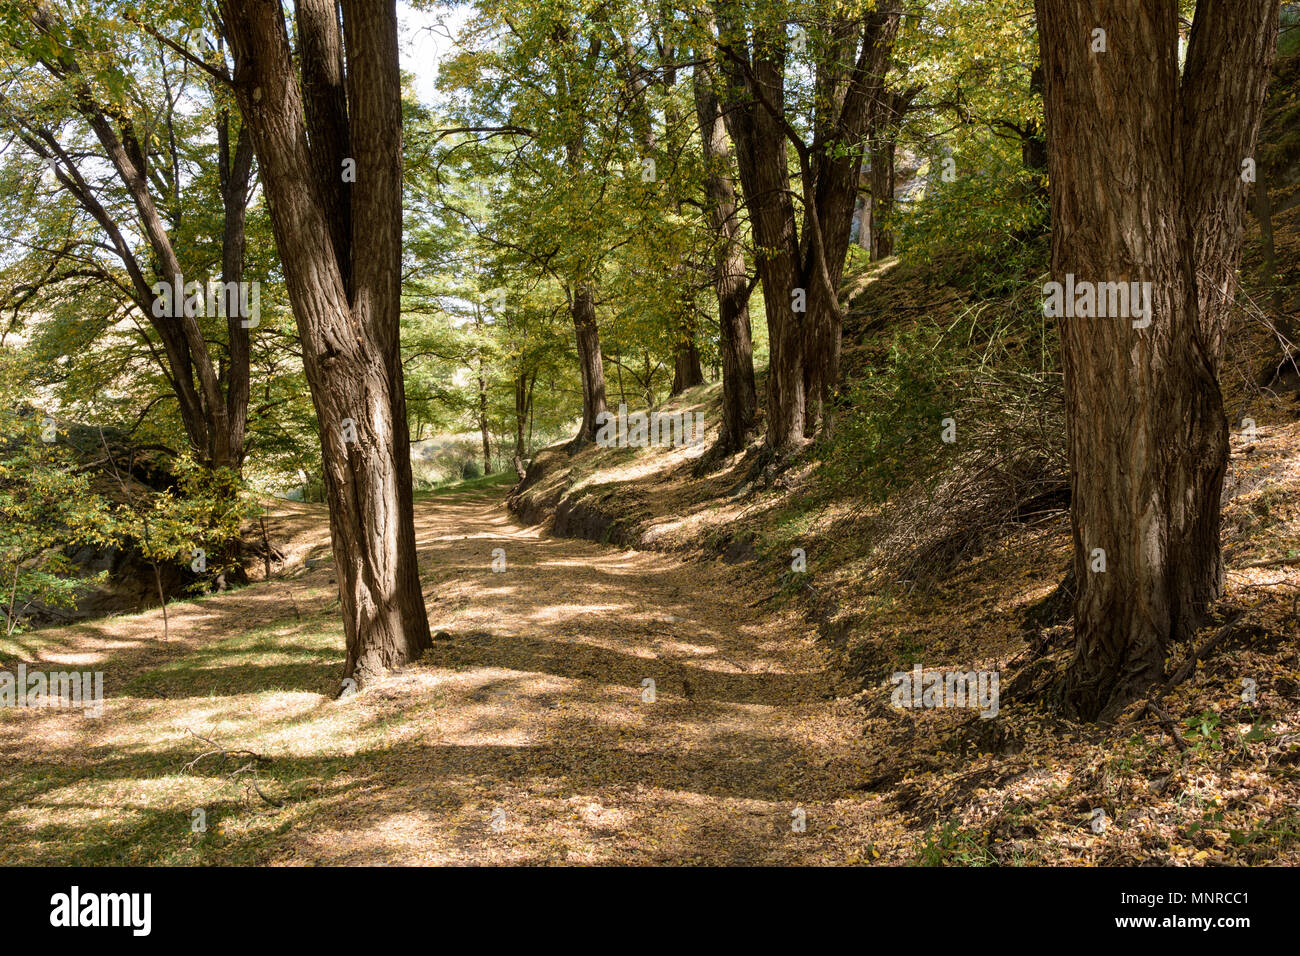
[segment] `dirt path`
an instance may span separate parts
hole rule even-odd
[[[39,734],[53,767],[79,746],[92,777],[107,772],[165,791],[130,813],[183,814],[222,778],[185,776],[174,795],[157,778],[174,781],[191,728],[272,758],[263,779],[287,804],[274,815],[234,802],[224,839],[245,842],[258,861],[277,863],[842,863],[867,859],[880,832],[871,801],[852,791],[869,751],[850,708],[832,699],[824,660],[802,621],[751,608],[757,593],[734,567],[545,536],[514,523],[496,498],[477,494],[419,503],[417,532],[432,626],[450,633],[419,664],[346,702],[328,699],[333,664],[311,658],[310,644],[333,619],[329,567],[173,610],[173,640],[165,646],[154,635],[156,613],[113,619],[70,632],[40,658],[100,666],[130,689],[111,698],[104,717],[92,723],[64,713],[21,714],[4,724],[0,745],[11,760]],[[210,671],[221,672],[221,650],[254,621],[276,625],[274,653],[299,657],[244,667],[238,682],[203,692],[186,681],[168,684],[167,669],[211,652]],[[71,778],[5,814],[0,828],[71,825],[58,808],[74,797],[81,806],[99,799]],[[120,753],[128,741],[156,757],[134,765]],[[179,858],[208,860],[200,842]]]

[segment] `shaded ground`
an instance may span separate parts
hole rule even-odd
[[[0,709],[0,864],[392,863],[867,864],[1235,864],[1300,862],[1300,669],[1290,564],[1233,572],[1232,601],[1251,622],[1166,700],[1186,749],[1149,718],[1107,729],[1071,725],[1008,692],[1019,666],[1002,658],[1004,697],[998,719],[984,722],[965,711],[908,711],[891,707],[888,680],[861,690],[841,684],[795,601],[773,610],[762,561],[736,564],[543,536],[506,516],[496,488],[434,497],[417,503],[418,539],[433,627],[450,633],[415,666],[351,699],[333,701],[343,644],[322,508],[293,504],[269,525],[289,564],[274,581],[171,608],[171,639],[163,641],[158,610],[31,634],[0,646],[5,664],[102,670],[108,699],[98,719],[67,710]],[[994,664],[1009,638],[990,625],[1015,618],[993,595],[1041,562],[1044,545],[1026,543],[953,578],[911,634],[902,603],[873,620],[895,656],[920,643],[968,667],[981,647]],[[1289,476],[1294,457],[1284,452],[1259,461],[1276,481]],[[1242,680],[1258,683],[1258,701],[1242,701]],[[211,755],[216,745],[265,757]],[[1108,825],[1091,828],[1100,809]]]
[[[540,535],[509,520],[491,491],[420,502],[417,528],[433,627],[451,633],[414,668],[350,700],[332,702],[341,646],[336,593],[327,564],[266,584],[170,608],[172,638],[162,641],[160,612],[114,618],[58,632],[37,632],[10,650],[30,663],[104,671],[107,702],[99,719],[61,710],[5,710],[0,716],[0,863],[479,863],[616,862],[629,863],[841,863],[874,857],[867,830],[881,832],[880,808],[852,791],[871,748],[857,731],[855,709],[836,700],[821,652],[797,617],[749,608],[752,591],[729,566]],[[256,771],[263,798],[248,784],[252,772],[227,777],[247,760],[205,759],[189,773],[181,768],[210,747],[191,734],[269,758]],[[295,505],[276,526],[309,552],[311,529],[324,542],[324,515]],[[205,813],[207,832],[193,833],[194,810]],[[496,547],[504,550],[506,570],[491,570]]]

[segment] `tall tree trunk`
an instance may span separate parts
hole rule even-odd
[[[488,392],[486,366],[482,336],[484,325],[482,309],[476,305],[474,311],[474,320],[479,339],[476,351],[477,414],[483,452],[484,467],[483,475],[492,475],[490,436],[490,424],[488,412]]]
[[[1015,123],[1008,124],[1021,137],[1022,164],[1031,177],[1031,190],[1034,197],[1048,201],[1049,195],[1047,186],[1048,158],[1047,145],[1043,128],[1036,119],[1030,118],[1022,125]],[[1030,84],[1030,93],[1041,96],[1043,92],[1043,72],[1041,64],[1037,64],[1031,73]]]
[[[767,444],[778,455],[797,449],[820,424],[829,424],[829,411],[838,379],[842,320],[838,299],[838,287],[847,250],[867,129],[883,95],[883,83],[901,14],[901,4],[888,0],[861,14],[832,20],[817,63],[812,144],[806,144],[785,115],[784,81],[786,50],[784,28],[757,17],[750,30],[742,20],[743,10],[734,0],[715,0],[720,64],[725,79],[725,121],[734,143],[756,246],[765,249],[757,264],[763,287],[770,337]],[[802,235],[796,222],[788,166],[787,143],[798,155],[803,200]]]
[[[723,419],[720,440],[722,454],[733,453],[743,448],[748,434],[753,427],[757,404],[752,355],[752,337],[748,305],[748,278],[737,210],[735,191],[730,172],[731,150],[720,106],[710,77],[702,65],[694,67],[694,98],[701,137],[710,220],[715,236],[714,282],[718,303],[723,384]]]
[[[607,410],[604,370],[593,293],[588,286],[580,286],[572,297],[571,309],[577,345],[583,391],[583,416],[580,428],[572,443],[574,449],[594,442],[597,430],[597,417]]]
[[[1294,344],[1300,338],[1295,325],[1285,310],[1283,285],[1278,281],[1276,245],[1271,197],[1269,189],[1270,176],[1263,164],[1258,164],[1257,179],[1251,192],[1251,208],[1260,228],[1262,244],[1262,280],[1270,290],[1271,319],[1286,339]],[[1277,358],[1278,363],[1286,362],[1287,352],[1279,343]]]
[[[872,142],[870,149],[870,219],[871,223],[870,242],[870,259],[877,262],[894,254],[894,236],[887,224],[893,208],[896,179],[895,163],[896,139],[883,130],[880,138]]]
[[[484,464],[484,475],[492,474],[490,442],[490,425],[488,413],[488,405],[486,379],[481,354],[478,361],[478,415],[482,444]]]
[[[839,303],[839,288],[850,239],[852,217],[868,133],[883,111],[893,117],[894,99],[884,85],[892,58],[893,45],[901,20],[901,3],[881,1],[862,17],[845,17],[833,24],[831,52],[817,64],[818,112],[810,156],[801,165],[804,194],[816,197],[814,203],[805,203],[802,237],[802,276],[808,292],[808,312],[804,319],[806,416],[805,432],[811,434],[820,426],[831,429],[833,402],[838,385],[842,332],[842,314]]]
[[[1240,164],[1254,149],[1277,31],[1278,9],[1275,0],[1200,0],[1183,75],[1178,77],[1178,5],[1134,0],[1037,0],[1052,201],[1052,274],[1056,282],[1151,282],[1150,326],[1141,318],[1064,318],[1060,320],[1071,475],[1075,570],[1079,584],[1075,603],[1076,651],[1061,690],[1066,709],[1085,719],[1110,719],[1162,677],[1170,642],[1189,638],[1221,591],[1223,567],[1219,538],[1220,501],[1228,451],[1227,429],[1218,379],[1226,321],[1239,254],[1246,192]],[[1092,52],[1096,28],[1105,28],[1108,52]]]
[[[300,333],[305,371],[320,425],[325,483],[347,649],[343,676],[361,684],[417,657],[431,642],[416,560],[409,439],[399,343],[401,220],[401,98],[396,13],[394,0],[342,0],[349,133],[357,177],[349,197],[352,248],[365,253],[340,261],[324,197],[333,190],[344,194],[341,170],[328,170],[323,180],[314,177],[308,146],[308,127],[279,0],[220,0],[236,57],[235,92],[255,144],[289,296]],[[319,67],[307,59],[304,71]]]
[[[519,479],[523,480],[526,474],[523,463],[527,453],[525,441],[525,426],[530,414],[532,395],[532,390],[527,369],[521,369],[514,382],[515,411],[515,444],[512,464]],[[536,372],[534,372],[531,381],[535,382]]]
[[[251,135],[242,126],[237,136],[234,151],[230,152],[228,117],[223,114],[218,130],[219,146],[219,175],[224,214],[222,241],[222,280],[228,288],[237,288],[244,280],[247,202],[251,183],[254,151]],[[229,457],[224,463],[217,460],[218,446],[210,441],[210,457],[215,467],[228,466],[238,470],[244,459],[250,385],[250,332],[243,322],[251,317],[232,315],[227,317],[228,361],[222,365],[221,383],[225,389],[225,406],[230,435],[225,447]]]
[[[644,373],[644,378],[641,383],[644,389],[645,403],[648,411],[654,407],[653,381],[653,373],[650,356],[648,352],[643,352]]]
[[[322,211],[328,224],[336,261],[351,264],[352,231],[350,192],[356,171],[345,177],[345,165],[353,156],[348,112],[345,63],[338,0],[295,0],[295,24],[298,35],[298,50],[309,152],[315,181],[330,184],[320,195]],[[353,293],[351,269],[345,269],[343,275],[345,291],[349,298]]]
[[[804,442],[804,409],[803,342],[799,317],[794,310],[795,289],[801,286],[799,246],[786,149],[786,132],[781,120],[784,103],[784,38],[768,26],[756,26],[753,46],[760,53],[747,57],[748,46],[738,9],[729,3],[719,5],[719,41],[727,46],[720,64],[726,83],[723,89],[725,122],[735,147],[739,173],[749,211],[754,244],[765,251],[755,264],[761,279],[769,334],[768,409],[766,443],[778,455],[797,448]],[[762,100],[754,93],[755,86],[763,91]]]

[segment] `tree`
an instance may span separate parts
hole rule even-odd
[[[94,492],[90,478],[63,446],[58,445],[54,419],[15,414],[0,405],[0,422],[5,438],[0,444],[0,614],[4,619],[4,636],[8,637],[22,629],[33,608],[74,607],[86,587],[104,582],[106,572],[88,576],[67,557],[67,547],[74,544],[115,544],[114,536],[105,530],[110,518],[110,507]],[[8,375],[0,368],[0,383],[8,385]]]
[[[178,103],[193,95],[169,58],[172,51],[161,41],[128,33],[122,25],[102,22],[101,12],[85,7],[72,8],[65,17],[39,1],[1,19],[14,31],[0,31],[22,56],[41,67],[51,82],[10,83],[0,94],[2,121],[48,168],[57,186],[72,198],[104,238],[70,237],[56,248],[42,251],[43,274],[29,291],[49,290],[65,282],[90,283],[145,319],[152,336],[141,330],[148,354],[158,363],[174,392],[188,441],[197,459],[209,468],[239,470],[244,458],[249,399],[250,319],[224,301],[222,317],[173,306],[160,315],[154,279],[169,284],[185,274],[185,266],[201,266],[203,253],[180,246],[185,211],[181,198],[195,180],[180,144],[206,137],[212,130],[191,127]],[[220,256],[223,286],[239,288],[244,274],[246,213],[252,182],[252,145],[242,129],[234,130],[218,90],[210,90],[212,108],[204,113],[215,128],[220,201],[223,207]],[[156,79],[166,93],[161,102],[150,102],[132,73],[133,59],[156,55],[160,65]],[[224,318],[224,356],[220,346],[210,349],[202,319]],[[124,271],[114,271],[100,251],[109,249]],[[205,63],[210,78],[222,78],[225,67]],[[223,57],[218,36],[212,52]],[[74,140],[63,127],[74,127]]]
[[[1254,150],[1277,32],[1277,0],[1199,0],[1183,69],[1179,70],[1179,12],[1175,2],[1036,0],[1044,86],[1052,214],[1052,275],[1058,283],[1148,283],[1150,313],[1136,318],[1062,318],[1060,322],[1065,380],[1074,545],[1076,650],[1061,689],[1066,709],[1086,719],[1110,718],[1161,677],[1170,643],[1189,638],[1221,591],[1220,501],[1228,454],[1227,427],[1218,379],[1240,248],[1247,189],[1241,169]]]
[[[749,10],[733,0],[716,0],[715,12],[724,115],[736,149],[740,176],[750,214],[769,327],[771,357],[768,380],[767,445],[777,454],[796,450],[825,420],[838,380],[842,321],[838,289],[849,241],[866,136],[881,99],[893,41],[899,25],[902,4],[887,0],[871,5],[831,2],[816,5],[797,23],[797,42],[786,35],[788,11],[779,5]],[[806,47],[814,77],[810,103],[798,104],[787,93],[787,62],[797,60]],[[800,193],[792,191],[787,148],[793,148],[798,161]],[[810,130],[801,132],[790,118],[803,112],[811,116]],[[796,214],[796,199],[802,204],[802,216]]]
[[[582,420],[571,446],[574,450],[595,440],[597,417],[606,410],[604,359],[597,311],[602,267],[612,248],[618,247],[619,205],[608,200],[624,175],[615,162],[630,133],[622,121],[628,94],[607,56],[612,13],[604,3],[574,0],[543,7],[513,5],[495,0],[478,4],[478,16],[467,31],[469,43],[448,65],[439,81],[445,89],[467,92],[454,111],[462,126],[444,132],[509,138],[514,149],[493,154],[511,183],[497,203],[485,239],[516,255],[516,266],[552,277],[563,286],[573,329],[582,389]]]
[[[710,222],[715,234],[714,282],[717,299],[720,330],[719,337],[723,383],[723,425],[719,443],[721,453],[733,453],[742,449],[753,426],[757,404],[752,352],[752,338],[748,304],[750,288],[731,166],[731,146],[726,134],[724,119],[711,76],[703,63],[697,63],[693,72],[693,91],[705,170],[706,198]]]
[[[302,347],[304,368],[320,424],[323,467],[347,647],[343,677],[361,684],[417,657],[431,642],[416,558],[409,442],[399,338],[402,224],[402,111],[395,0],[343,0],[341,27],[333,0],[299,0],[295,8],[302,78],[300,85],[279,0],[221,0],[220,9],[235,57],[234,86],[240,109],[252,134]]]

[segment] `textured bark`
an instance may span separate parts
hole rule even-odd
[[[731,178],[731,150],[720,106],[709,76],[703,66],[696,66],[693,79],[695,104],[705,166],[705,181],[710,220],[715,236],[714,281],[718,304],[723,387],[723,418],[720,442],[723,454],[733,453],[742,449],[754,422],[757,404],[752,355],[752,338],[748,304],[748,280],[734,185]]]
[[[416,562],[408,431],[398,337],[401,234],[401,120],[396,11],[393,2],[343,2],[350,135],[358,179],[351,192],[351,248],[365,251],[349,263],[338,260],[325,207],[313,175],[303,101],[293,67],[285,22],[278,0],[222,0],[221,7],[236,57],[235,91],[256,147],[289,296],[301,338],[304,366],[320,425],[324,474],[347,646],[344,676],[361,684],[418,656],[431,642]],[[350,299],[343,278],[350,270],[355,288]]]
[[[350,184],[342,176],[345,159],[352,159],[342,34],[337,0],[295,0],[295,23],[298,36],[298,58],[302,81],[302,91],[312,168],[337,261],[350,264],[351,222]],[[345,288],[351,295],[351,271],[344,273]]]
[[[878,261],[894,254],[894,237],[886,222],[893,208],[896,179],[895,166],[896,140],[883,131],[878,140],[872,143],[870,154],[870,220],[871,224],[869,244],[871,261]]]
[[[222,282],[238,284],[244,281],[247,201],[252,180],[254,150],[250,134],[241,126],[233,153],[229,150],[229,131],[227,119],[224,114],[218,131],[219,147],[219,173],[224,215],[222,241]],[[226,416],[230,433],[227,445],[230,461],[225,464],[238,468],[244,459],[250,386],[250,334],[242,316],[227,316],[228,360],[222,367],[220,378],[225,391]],[[215,462],[217,447],[213,446],[211,451]]]
[[[698,348],[695,338],[695,328],[689,327],[683,331],[683,337],[674,347],[674,375],[669,394],[674,396],[704,383],[704,377]]]
[[[573,442],[574,448],[594,442],[597,430],[597,417],[607,410],[604,370],[593,293],[588,287],[580,287],[572,298],[571,308],[580,365],[583,391],[583,417],[579,431]]]
[[[1066,709],[1086,719],[1110,718],[1160,678],[1171,642],[1189,638],[1221,591],[1223,566],[1219,540],[1220,499],[1227,458],[1227,429],[1218,382],[1225,324],[1239,254],[1246,189],[1240,178],[1241,160],[1253,152],[1277,29],[1277,4],[1268,0],[1203,0],[1198,6],[1184,76],[1177,72],[1177,5],[1118,0],[1037,0],[1047,124],[1052,211],[1052,271],[1055,281],[1152,282],[1152,322],[1142,329],[1126,319],[1068,318],[1060,320],[1071,474],[1075,570],[1079,583],[1075,604],[1076,651],[1061,690]],[[1105,27],[1110,52],[1091,52],[1092,30]],[[1106,572],[1092,571],[1094,549],[1105,550]]]
[[[750,214],[755,244],[764,250],[757,263],[767,310],[771,356],[769,375],[767,444],[779,454],[795,449],[820,426],[829,425],[829,409],[838,380],[842,323],[837,291],[848,246],[867,129],[883,98],[883,82],[900,19],[901,5],[884,1],[865,14],[832,20],[818,61],[812,143],[806,145],[785,117],[784,82],[786,41],[784,31],[758,19],[751,32],[742,21],[740,7],[731,0],[719,0],[715,6],[722,74],[725,78],[724,110],[728,129],[736,147],[740,176]],[[799,158],[803,204],[802,231],[796,221],[786,150],[792,144]],[[805,299],[806,312],[794,312],[795,290]]]
[[[786,133],[780,117],[784,108],[784,36],[759,26],[752,41],[757,54],[750,56],[744,29],[731,3],[719,4],[719,40],[727,46],[719,65],[726,80],[722,93],[725,122],[735,148],[755,245],[764,251],[757,260],[769,330],[769,351],[767,445],[778,454],[800,446],[804,439],[804,413],[803,342],[799,318],[793,310],[793,297],[802,280],[799,243],[786,152]]]

